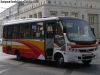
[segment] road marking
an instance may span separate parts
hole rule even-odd
[[[62,75],[71,75],[73,71],[74,70],[68,70]]]
[[[1,66],[7,66],[5,65],[0,65]]]
[[[1,69],[0,74],[8,71],[12,69],[13,68],[9,68],[9,69],[2,70]]]

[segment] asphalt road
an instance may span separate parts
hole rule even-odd
[[[92,61],[90,65],[86,66],[81,63],[82,62],[74,63],[67,63],[65,68],[58,68],[55,62],[45,61],[34,60],[28,59],[24,61],[17,61],[15,56],[11,55],[9,55],[2,53],[2,49],[0,46],[0,75],[100,75],[100,51],[99,51],[98,55],[99,53],[99,58],[95,60]],[[100,47],[98,48],[100,49]]]

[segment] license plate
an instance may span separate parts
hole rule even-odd
[[[85,56],[92,56],[94,54],[85,54]]]

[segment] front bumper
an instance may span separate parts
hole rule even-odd
[[[98,56],[98,51],[95,51],[90,53],[86,53],[74,52],[69,52],[69,60],[67,61],[72,62],[77,61],[90,60],[96,59]]]

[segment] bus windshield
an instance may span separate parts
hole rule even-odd
[[[63,20],[62,22],[64,27],[66,28],[66,32],[67,36],[70,41],[94,41],[96,39],[93,33],[92,32],[92,31],[87,22],[83,20],[73,19],[68,20],[67,18],[67,20]]]

